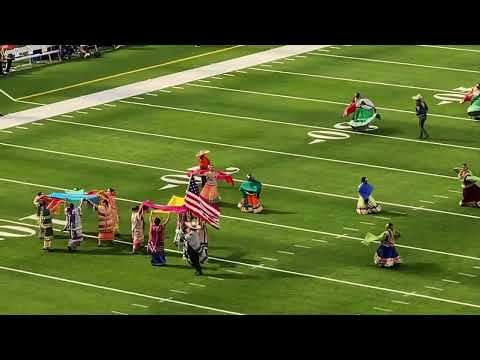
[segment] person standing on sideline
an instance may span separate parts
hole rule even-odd
[[[416,115],[419,121],[420,133],[419,139],[425,139],[429,138],[429,135],[424,126],[427,118],[427,114],[429,109],[421,94],[415,95],[412,99],[416,100]],[[422,136],[425,134],[425,137]]]

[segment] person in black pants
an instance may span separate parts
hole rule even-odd
[[[195,275],[203,275],[198,253],[201,247],[198,231],[201,227],[196,220],[192,220],[192,222],[185,222],[186,230],[184,237],[185,239],[185,253],[187,260],[196,270]]]
[[[426,119],[427,119],[428,107],[421,94],[416,95],[412,98],[417,101],[416,102],[416,115],[419,121],[420,133],[419,139],[426,139],[430,136],[429,135],[424,126],[425,126]],[[425,137],[423,136],[425,133]]]

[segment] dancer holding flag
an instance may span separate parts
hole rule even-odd
[[[189,171],[187,174],[190,177],[194,176],[199,176],[206,177],[206,182],[203,187],[200,196],[211,204],[217,204],[221,198],[218,192],[217,180],[222,180],[233,186],[234,184],[232,176],[230,174],[214,169],[210,164],[206,170],[201,169]]]
[[[375,213],[379,213],[382,209],[381,205],[376,202],[371,195],[374,189],[372,185],[368,183],[367,177],[362,177],[360,185],[358,187],[359,198],[357,204],[357,210],[356,208],[358,214],[363,215]]]
[[[381,234],[377,236],[371,233],[367,233],[364,240],[361,242],[366,245],[367,245],[373,242],[381,241],[380,245],[376,251],[374,255],[374,263],[380,267],[393,267],[398,265],[402,262],[400,256],[396,250],[395,245],[396,239],[400,238],[400,233],[394,230],[394,227],[392,223],[388,223],[385,227],[385,231]]]

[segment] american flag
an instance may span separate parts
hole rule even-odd
[[[215,228],[219,230],[220,224],[220,211],[206,202],[200,195],[199,189],[195,181],[193,175],[190,179],[188,188],[186,192],[185,199],[185,207],[196,216],[200,218]]]

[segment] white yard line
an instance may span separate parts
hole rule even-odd
[[[307,58],[307,56],[303,55],[296,55],[295,58]]]
[[[159,95],[152,93],[146,93],[145,95],[157,97]],[[106,103],[105,105],[107,105]]]
[[[5,133],[13,134],[14,132],[13,131],[5,130],[0,130],[0,132]]]
[[[311,247],[307,246],[294,244],[293,246],[299,248],[311,249]]]
[[[111,311],[111,313],[118,315],[129,315],[126,313],[124,313],[116,311]]]
[[[156,91],[159,91],[157,92],[171,93],[171,91],[169,90],[161,89]]]
[[[272,63],[277,64],[286,64],[284,62],[276,61],[272,61]]]
[[[437,195],[433,195],[433,197],[441,198],[448,199],[450,198],[446,196]]]
[[[296,60],[291,58],[287,58],[285,60],[290,61],[294,61]]]
[[[225,281],[224,280],[223,278],[220,278],[212,276],[207,276],[207,278],[221,281]]]
[[[461,282],[452,280],[446,279],[442,279],[442,281],[452,283],[458,284]]]
[[[74,116],[68,115],[60,115],[60,116],[68,118],[74,118]]]
[[[162,303],[168,300],[172,300],[173,298],[174,297],[170,297],[166,299],[164,299],[159,301],[159,303]]]
[[[375,218],[380,218],[386,220],[391,220],[391,218],[387,217],[379,216],[375,216]]]
[[[88,114],[88,112],[82,111],[75,111],[76,113],[83,114]]]
[[[416,45],[422,47],[434,48],[452,50],[458,51],[475,52],[480,52],[480,50],[474,49],[461,48],[451,47],[442,46],[430,45]]]
[[[463,192],[462,191],[448,190],[447,191],[449,192],[461,194],[463,194]]]
[[[372,308],[380,311],[388,312],[392,312],[392,310],[390,309],[380,308],[378,307],[374,307]]]
[[[247,71],[239,70],[238,70],[234,72],[238,73],[247,74],[249,73]]]
[[[259,66],[266,67],[272,67],[272,65],[266,64],[262,64]]]
[[[106,103],[102,105],[105,105],[103,106],[112,107],[117,107],[117,105],[113,104]],[[156,94],[155,94],[148,94],[146,95],[157,96]]]
[[[206,287],[206,285],[195,283],[189,283],[189,285],[200,287]]]
[[[278,261],[278,259],[266,257],[260,257],[263,259],[271,261]]]
[[[314,54],[320,56],[340,58],[346,59],[363,61],[370,62],[390,64],[408,66],[426,68],[439,70],[443,70],[459,72],[474,73],[480,73],[480,71],[476,70],[468,69],[463,69],[446,67],[431,65],[402,62],[384,60],[367,58],[359,57],[346,56],[342,55],[322,54]]]
[[[342,49],[340,47],[336,46],[330,46],[329,49]]]
[[[344,230],[348,230],[357,232],[361,231],[359,229],[344,227],[343,228]]]
[[[142,97],[132,97],[133,99],[144,100],[144,98]]]
[[[89,283],[52,276],[8,267],[0,266],[1,271],[2,270],[19,273],[52,280],[73,284],[88,287],[119,293],[141,297],[151,299],[158,300],[162,300],[173,303],[197,308],[230,314],[241,315],[242,314],[221,309],[184,302],[175,300],[171,300],[155,296],[129,291]]]
[[[218,80],[223,80],[223,78],[221,77],[217,77],[215,76],[210,78]]]
[[[435,287],[429,286],[425,286],[425,288],[431,289],[439,291],[444,291],[442,290],[444,289]]]
[[[103,111],[103,109],[94,107],[90,107],[92,108],[88,108],[90,109],[99,111]]]
[[[243,274],[243,272],[233,270],[227,269],[224,271],[236,274]]]
[[[330,52],[330,50],[326,49],[318,49],[314,51],[326,52]],[[311,52],[308,54],[316,54],[316,52]]]
[[[178,89],[181,90],[186,89],[184,87],[176,86],[171,87],[174,89]]]
[[[398,211],[390,210],[387,212],[403,215],[407,215],[407,213]]]
[[[221,75],[232,77],[235,77],[237,75],[229,73],[225,73]]]
[[[35,122],[34,122],[30,124],[33,124],[31,125],[43,126],[46,124]]]
[[[435,204],[435,202],[422,200],[419,200],[419,202],[431,204]]]
[[[360,221],[359,223],[367,225],[377,225],[375,223],[365,222]]]
[[[174,289],[170,289],[169,291],[182,294],[188,294],[188,292],[178,290]]]
[[[392,302],[406,305],[409,305],[410,303],[402,301],[395,300],[391,300]]]
[[[278,250],[276,251],[279,253],[290,255],[295,255],[295,253],[286,251]]]
[[[316,242],[327,243],[328,243],[328,241],[319,239],[316,239],[312,238],[311,240]]]
[[[209,83],[211,82],[209,80],[205,80],[199,79],[201,80],[197,80],[198,82]]]
[[[17,126],[15,127],[16,129],[29,130],[29,128],[20,126]]]
[[[479,269],[480,269],[480,267],[479,266],[475,266],[472,268]]]
[[[477,275],[475,275],[464,273],[457,273],[460,275],[470,277],[477,277]]]
[[[46,119],[50,121],[78,126],[97,128],[120,132],[131,133],[146,136],[156,137],[183,141],[197,143],[213,145],[252,151],[281,155],[289,157],[293,157],[302,158],[319,161],[323,161],[351,165],[368,167],[378,169],[393,171],[437,177],[451,179],[457,179],[456,177],[439,174],[435,174],[412,170],[396,168],[384,166],[355,162],[337,159],[327,158],[314,156],[267,149],[250,147],[239,145],[224,143],[181,137],[148,132],[137,131],[121,128],[117,128],[70,121],[53,119]],[[121,102],[129,103],[125,101],[119,101]]]
[[[143,308],[149,308],[149,306],[142,305],[140,304],[134,304],[136,303],[130,305],[133,306]]]
[[[405,291],[374,286],[326,277],[281,269],[263,266],[263,264],[259,265],[254,265],[238,261],[212,257],[208,257],[212,260],[250,267],[260,268],[258,269],[273,271],[290,274],[337,283],[359,287],[373,289],[381,291],[399,294],[406,296],[411,296],[442,302],[460,305],[463,306],[478,308],[480,309],[480,305],[467,303],[458,301],[430,296],[416,293],[416,291],[410,292]],[[0,219],[1,221],[28,226],[37,227],[36,225],[21,223],[15,221]],[[165,251],[182,254],[182,251],[167,249]],[[10,269],[11,268],[0,267],[0,269],[23,272],[22,270]],[[121,242],[130,245],[132,244],[129,242]],[[229,272],[233,272],[233,270],[226,269]],[[95,236],[87,236],[95,239]],[[130,200],[133,202],[138,203],[138,201]],[[175,301],[177,303],[186,304],[181,302]],[[163,298],[155,298],[159,300]],[[44,274],[39,276],[45,276]],[[165,299],[166,302],[169,299]],[[194,306],[198,307],[200,306],[196,305]]]

